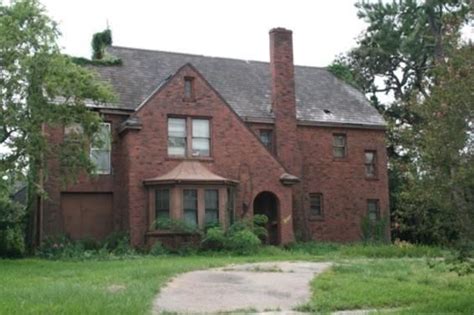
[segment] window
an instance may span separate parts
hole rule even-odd
[[[175,156],[186,156],[186,119],[180,118],[168,118],[168,155]]]
[[[260,139],[267,148],[271,151],[273,151],[273,134],[272,130],[260,130]]]
[[[210,156],[210,135],[209,120],[205,119],[192,119],[192,156]]]
[[[365,151],[365,171],[366,177],[372,177],[370,178],[376,177],[376,152],[374,151]]]
[[[155,197],[155,218],[158,219],[169,219],[170,217],[170,197],[169,199],[170,194],[168,189],[158,189],[160,190],[156,190]]]
[[[83,134],[83,128],[81,124],[77,123],[73,123],[66,126],[65,125],[64,131],[64,135],[66,140],[73,140],[77,137]]]
[[[323,208],[322,195],[321,193],[313,193],[311,194],[310,195],[310,215],[313,216],[322,216],[323,212]]]
[[[194,95],[193,90],[193,83],[194,78],[190,77],[185,77],[184,80],[184,98],[187,99],[193,99]]]
[[[337,134],[333,135],[333,156],[336,158],[342,158],[346,157],[346,135],[342,134]]]
[[[90,158],[92,162],[95,165],[97,174],[110,174],[111,170],[111,123],[101,123],[97,132],[94,136],[90,149]]]
[[[219,222],[219,205],[218,190],[214,189],[206,189],[205,192],[205,224],[214,224]]]
[[[235,195],[234,188],[229,187],[228,189],[227,187],[227,209],[229,221],[230,225],[234,223],[234,213]]]
[[[375,222],[379,220],[380,218],[379,200],[375,199],[369,199],[367,202],[367,208],[368,214],[367,212],[368,218],[371,222]]]
[[[198,222],[197,213],[198,204],[197,203],[197,190],[193,189],[186,189],[184,190],[183,191],[183,201],[184,221],[188,224],[193,226],[197,226]]]
[[[210,120],[201,118],[170,118],[168,120],[168,155],[178,157],[210,157],[210,152],[211,141],[210,134]]]

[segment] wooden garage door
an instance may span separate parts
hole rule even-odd
[[[79,239],[92,238],[98,240],[102,240],[112,232],[113,226],[113,217],[112,210],[113,208],[112,193],[61,193],[61,206],[63,213],[65,228],[65,233],[75,240]]]

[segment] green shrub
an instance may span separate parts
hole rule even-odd
[[[100,242],[88,239],[84,240],[73,241],[66,236],[58,236],[47,238],[37,250],[36,255],[43,258],[56,260],[60,259],[69,260],[84,260],[91,259],[102,260],[109,259],[130,258],[136,256],[137,252],[130,246],[128,234],[123,233],[115,233],[108,237],[104,242]]]
[[[148,253],[149,255],[154,256],[161,256],[169,254],[169,251],[165,248],[161,242],[157,241],[150,249]]]
[[[225,233],[221,227],[213,227],[208,229],[207,229],[206,233],[204,237],[201,242],[201,248],[204,250],[224,250],[226,241],[226,237]]]
[[[160,230],[165,230],[180,233],[200,233],[199,227],[191,225],[182,220],[168,219],[157,219],[155,222],[155,227]]]
[[[20,225],[15,225],[17,226],[12,226],[0,231],[0,257],[20,257],[24,255],[25,251],[25,245],[23,232]]]
[[[246,230],[241,230],[231,234],[226,238],[225,248],[234,252],[238,254],[245,255],[255,253],[261,244],[261,240],[251,230],[245,229]]]
[[[362,236],[364,241],[367,242],[383,243],[387,243],[388,239],[387,229],[388,225],[388,219],[382,219],[374,221],[371,220],[366,216],[362,218],[361,223]]]

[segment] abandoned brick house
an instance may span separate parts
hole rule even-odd
[[[145,246],[174,232],[156,229],[156,220],[162,218],[183,220],[188,224],[202,227],[209,223],[218,222],[225,227],[242,217],[265,213],[268,217],[268,243],[285,244],[300,236],[320,240],[347,242],[361,240],[361,219],[379,220],[388,216],[388,186],[384,120],[359,91],[339,80],[324,68],[293,66],[292,32],[282,28],[270,30],[270,63],[118,47],[108,47],[108,53],[122,60],[122,65],[94,67],[100,76],[111,84],[118,96],[115,104],[91,107],[102,114],[101,136],[111,140],[90,149],[90,156],[97,166],[98,177],[83,179],[64,189],[58,175],[58,161],[51,159],[49,163],[49,177],[44,185],[49,197],[41,200],[39,221],[42,238],[57,234],[66,234],[75,239],[90,237],[101,239],[114,231],[129,231],[133,246]],[[68,132],[66,128],[48,128],[50,141],[60,143]]]

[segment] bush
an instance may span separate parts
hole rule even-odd
[[[371,220],[366,216],[362,219],[361,223],[362,237],[365,242],[386,243],[388,242],[387,231],[388,223],[388,219],[382,219],[375,221],[375,222]]]
[[[168,230],[173,232],[184,233],[199,233],[199,227],[191,225],[182,220],[168,219],[157,219],[155,222],[155,227],[160,230]]]
[[[212,227],[207,230],[201,243],[201,249],[207,251],[212,250],[217,251],[224,250],[233,252],[240,255],[243,255],[255,253],[267,236],[267,232],[264,226],[268,222],[268,218],[263,215],[257,215],[252,219],[243,219],[232,224],[226,232],[220,227]]]
[[[226,241],[226,237],[225,233],[221,227],[212,227],[207,230],[205,235],[201,243],[201,248],[204,250],[224,250]]]
[[[157,241],[151,248],[148,253],[149,255],[154,256],[160,256],[169,254],[169,251],[165,248],[161,242]]]
[[[103,242],[100,242],[88,239],[84,240],[74,241],[65,236],[59,236],[47,238],[36,252],[37,256],[48,259],[82,260],[93,259],[98,259],[100,260],[109,259],[128,258],[136,256],[135,250],[130,246],[128,234],[123,233],[114,233]]]
[[[25,244],[24,239],[23,232],[19,224],[15,226],[0,230],[0,257],[20,257],[24,255],[25,251]]]
[[[233,251],[238,254],[245,255],[255,253],[261,244],[261,240],[250,230],[241,230],[234,233],[230,234],[227,238],[225,242],[225,248],[229,250]]]

